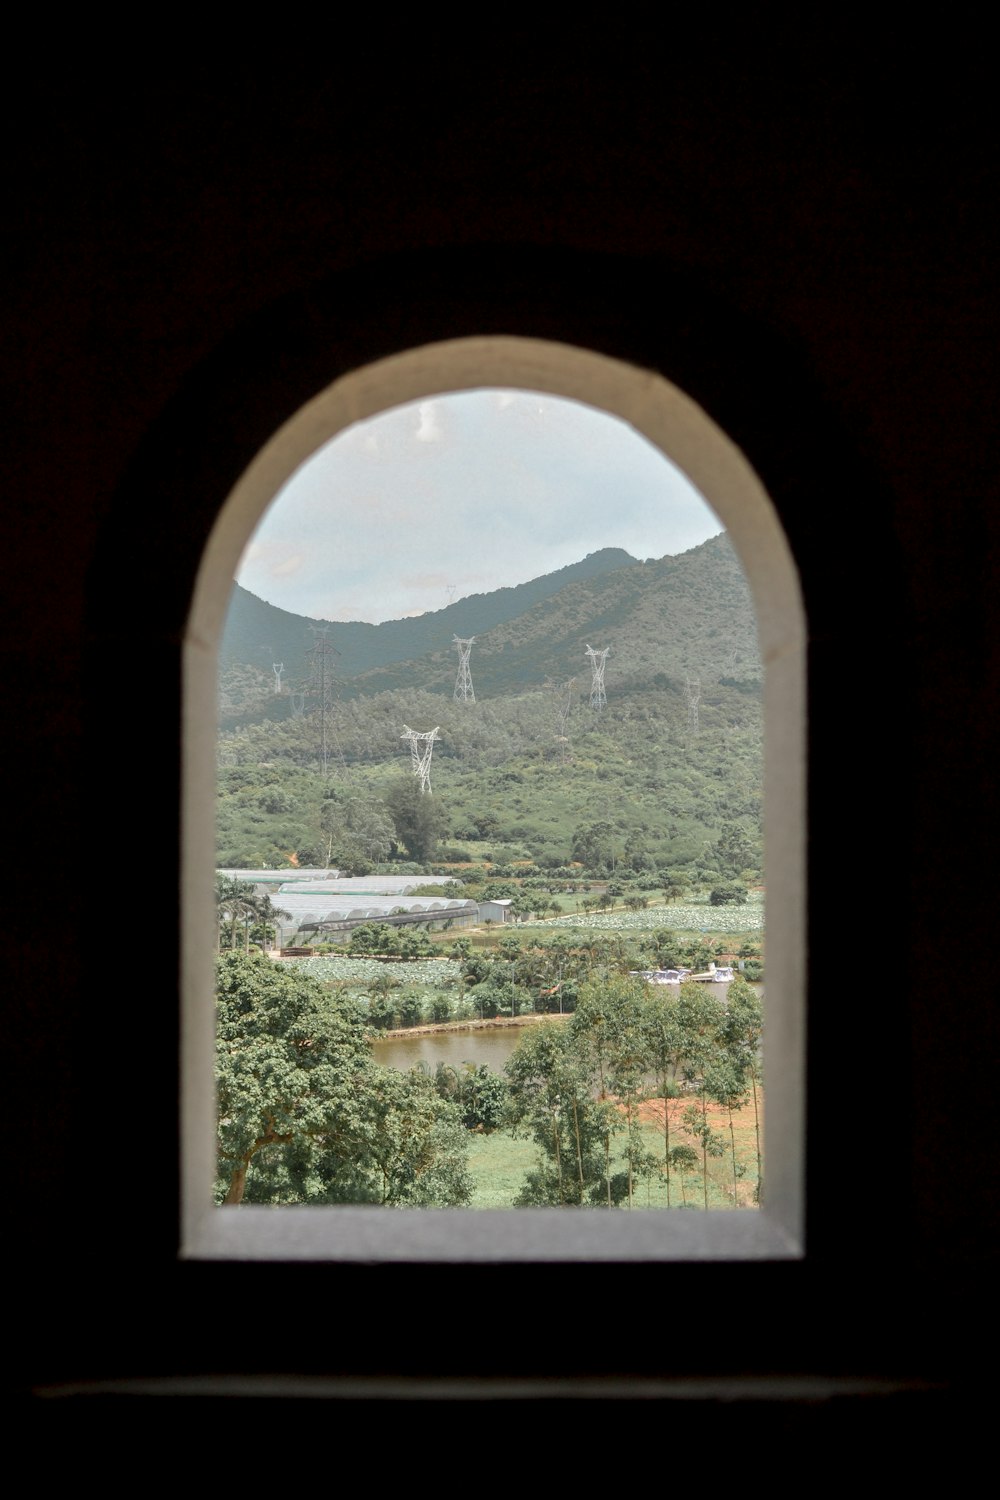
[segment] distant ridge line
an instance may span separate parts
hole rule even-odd
[[[417,616],[374,624],[363,622],[329,622],[339,653],[338,676],[349,677],[424,654],[440,647],[442,636],[477,634],[516,619],[520,614],[572,584],[641,564],[621,548],[606,548],[587,555],[583,560],[520,584],[485,593],[471,594],[437,610]],[[292,678],[304,656],[306,630],[317,622],[264,601],[235,583],[220,647],[220,666],[238,662],[270,667],[271,657],[287,661]]]

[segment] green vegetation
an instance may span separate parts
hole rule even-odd
[[[440,641],[450,642],[452,635],[481,637],[496,627],[513,620],[572,585],[639,565],[624,550],[607,547],[576,563],[520,585],[464,598],[438,612],[376,626],[357,622],[337,626],[340,674],[351,677],[440,650]],[[249,708],[259,714],[264,699],[274,698],[270,661],[281,658],[291,675],[304,671],[307,641],[300,617],[268,604],[235,584],[220,649],[226,719],[237,719]]]
[[[691,888],[759,878],[761,857],[761,674],[751,602],[743,575],[725,536],[679,557],[612,568],[574,579],[517,613],[514,597],[496,605],[497,622],[478,634],[472,663],[477,702],[454,703],[451,610],[381,627],[337,625],[337,699],[326,712],[331,775],[319,771],[319,710],[303,677],[295,691],[276,696],[257,661],[272,658],[246,621],[228,627],[219,720],[218,863],[224,867],[334,865],[359,875],[385,865],[473,862],[501,867],[528,860],[538,872],[571,872],[611,880],[641,879],[672,901]],[[441,726],[433,762],[431,799],[415,793],[400,738],[402,723]],[[608,709],[597,714],[588,707],[584,639],[590,631],[614,640],[607,671]],[[367,671],[349,646],[353,632],[385,631],[380,667]],[[685,681],[698,674],[701,697],[697,732],[690,726]],[[298,638],[303,665],[308,622],[285,615],[285,628]],[[291,639],[281,650],[291,684],[297,669]]]
[[[761,1036],[760,1002],[747,984],[737,978],[724,1005],[704,986],[652,987],[623,974],[607,973],[582,982],[573,1013],[526,1028],[502,1078],[480,1064],[400,1071],[374,1063],[369,1039],[380,975],[370,985],[369,1007],[340,981],[319,982],[298,967],[235,951],[219,959],[217,1053],[220,1203],[365,1203],[389,1206],[672,1206],[699,1201],[702,1207],[756,1201],[761,1179],[758,1060]],[[752,1104],[753,1142],[744,1126],[738,1145],[735,1117]],[[385,974],[387,993],[397,981]]]
[[[733,883],[712,888],[709,898],[711,905],[718,906],[734,904],[741,905],[746,903],[748,894],[746,887]]]
[[[652,968],[700,969],[737,952],[759,976],[763,925],[761,877],[761,683],[750,594],[725,536],[681,556],[643,563],[609,552],[533,584],[385,626],[337,625],[338,693],[323,706],[305,678],[306,623],[237,592],[226,633],[220,701],[218,860],[225,867],[336,867],[350,874],[451,875],[450,897],[504,900],[518,927],[454,935],[448,914],[428,914],[423,927],[368,921],[302,964],[272,965],[249,950],[272,943],[283,912],[228,875],[219,877],[219,1200],[229,1203],[534,1204],[617,1207],[754,1202],[760,1175],[758,1123],[751,1151],[734,1122],[757,1098],[759,1007],[753,992],[737,980],[725,1010],[707,987],[652,988],[633,975]],[[401,1073],[373,1063],[370,1040],[379,1030],[551,1014],[526,1030],[504,1078],[473,1066]],[[402,724],[440,727],[428,796],[408,772]],[[585,638],[612,642],[605,713],[588,707]],[[455,703],[451,634],[475,635],[476,703]],[[260,666],[279,639],[288,677],[283,695]],[[466,1160],[471,1146],[489,1180],[474,1181]],[[693,723],[686,685],[698,677],[699,711]]]
[[[426,862],[458,855],[480,861],[530,860],[541,869],[557,870],[574,863],[599,878],[646,875],[665,883],[721,883],[731,873],[717,846],[723,823],[737,826],[745,843],[746,863],[735,873],[760,872],[761,704],[722,688],[703,694],[699,735],[688,738],[681,690],[648,686],[629,693],[627,713],[596,715],[578,702],[561,743],[554,738],[552,704],[544,692],[528,691],[501,701],[459,706],[415,689],[365,700],[364,734],[352,721],[360,702],[336,705],[332,715],[343,757],[330,784],[315,767],[316,725],[310,717],[251,725],[222,736],[219,747],[218,858],[222,866],[336,865],[362,875],[389,857]],[[434,793],[420,812],[407,804],[398,725],[410,719],[442,726],[433,764]],[[372,836],[362,842],[359,809],[366,807]],[[607,808],[607,815],[594,819],[594,807]]]
[[[697,1169],[704,1208],[710,1207],[709,1159],[729,1158],[732,1205],[741,1202],[739,1184],[748,1167],[736,1149],[734,1116],[752,1099],[757,1117],[757,1058],[761,1033],[760,1006],[754,993],[742,979],[732,983],[728,1010],[705,986],[649,987],[635,979],[612,975],[585,984],[571,1021],[532,1027],[505,1069],[511,1084],[510,1118],[515,1130],[532,1135],[540,1155],[515,1201],[516,1205],[633,1205],[641,1184],[654,1184],[669,1206],[676,1200],[675,1178],[681,1182],[681,1200],[685,1202],[687,1177]],[[654,1151],[643,1107],[651,1097],[660,1100],[664,1135]],[[671,1100],[681,1094],[690,1101],[682,1110],[679,1141],[670,1139]],[[718,1130],[716,1116],[722,1109],[728,1123],[728,1142]],[[756,1152],[755,1185],[761,1182],[759,1143]]]
[[[527,923],[514,930],[509,926],[435,946],[421,933],[372,922],[355,928],[345,949],[313,957],[285,961],[326,984],[353,995],[366,1010],[369,1024],[378,1030],[536,1014],[566,1014],[574,1012],[581,986],[595,977],[664,968],[706,969],[710,962],[736,954],[745,961],[747,978],[761,978],[760,945],[745,934],[705,929],[714,909],[703,907],[611,912],[539,925]],[[662,924],[690,910],[697,921],[687,931]],[[763,906],[754,900],[752,933],[763,927]],[[728,928],[734,914],[727,908],[725,922]]]
[[[217,987],[218,1201],[226,1203],[369,1203],[390,1206],[443,1206],[467,1203],[472,1187],[466,1166],[466,1137],[458,1107],[442,1098],[426,1076],[379,1067],[372,1060],[363,1011],[354,999],[259,956],[230,954],[219,959]]]
[[[291,917],[288,912],[274,905],[267,894],[257,894],[252,883],[220,874],[216,883],[217,929],[217,945],[220,950],[225,947],[232,949],[241,946],[248,953],[251,943],[269,948],[276,941],[279,921]]]

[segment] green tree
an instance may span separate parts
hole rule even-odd
[[[444,829],[445,815],[440,799],[429,793],[421,793],[418,782],[412,777],[404,777],[392,784],[385,797],[385,802],[395,827],[397,839],[404,845],[411,859],[424,864],[433,859],[438,840]]]
[[[244,924],[245,948],[249,949],[249,924],[257,909],[257,899],[253,883],[220,873],[216,882],[216,894],[218,925],[218,945],[221,949],[223,931],[227,929],[230,939],[230,947],[235,948],[240,921]]]
[[[317,982],[261,957],[232,954],[223,956],[218,962],[216,1076],[218,1100],[219,1167],[221,1196],[228,1205],[248,1201],[353,1201],[364,1188],[364,1176],[349,1145],[359,1090],[372,1065],[361,1008],[342,995],[325,991]]]
[[[375,976],[368,984],[369,1002],[369,1023],[380,1030],[392,1029],[398,1022],[398,1012],[394,996],[400,987],[400,982],[387,972],[383,971]]]
[[[694,1148],[686,1144],[679,1144],[671,1149],[671,1167],[679,1173],[681,1184],[682,1206],[688,1208],[686,1183],[688,1175],[697,1170],[698,1162],[698,1155]]]
[[[724,1036],[725,1010],[721,1003],[710,991],[711,986],[686,981],[680,987],[678,1014],[683,1040],[683,1071],[687,1081],[698,1088],[699,1104],[684,1111],[685,1129],[697,1138],[702,1148],[703,1206],[708,1209],[708,1156],[720,1156],[725,1148],[710,1127],[707,1110],[711,1069],[718,1063]]]
[[[375,797],[357,793],[344,796],[336,789],[330,788],[321,805],[318,824],[326,865],[338,864],[356,874],[365,873],[363,866],[379,863],[387,858],[396,835],[394,823],[384,803]]]
[[[738,1206],[738,1180],[744,1171],[737,1162],[733,1114],[745,1105],[749,1090],[747,1078],[738,1061],[732,1054],[726,1053],[712,1061],[705,1075],[705,1091],[709,1098],[727,1110],[732,1168],[732,1189],[734,1206]]]
[[[275,906],[267,893],[258,896],[253,905],[254,914],[259,925],[261,945],[266,948],[270,945],[272,937],[277,940],[279,922],[283,920],[292,920],[292,914],[288,911]],[[257,929],[250,935],[255,937]]]
[[[456,1079],[455,1098],[462,1113],[462,1122],[466,1129],[490,1133],[501,1127],[506,1121],[510,1098],[510,1088],[505,1078],[489,1069],[484,1063],[478,1066],[470,1062],[465,1062],[459,1075],[454,1069]]]
[[[355,1203],[449,1205],[467,1202],[471,1188],[465,1162],[466,1139],[457,1110],[438,1097],[431,1080],[377,1066],[372,1059],[362,1007],[348,996],[257,955],[228,954],[219,960],[217,985],[218,1197],[223,1203]]]
[[[726,883],[712,888],[709,899],[712,906],[719,906],[729,904],[747,904],[748,892],[744,886],[734,883]]]
[[[529,1175],[518,1201],[519,1206],[582,1204],[604,1185],[605,1171],[603,1148],[606,1107],[594,1100],[590,1070],[582,1062],[569,1028],[556,1020],[535,1025],[521,1039],[516,1050],[507,1063],[504,1071],[510,1086],[510,1118],[514,1129],[529,1132],[542,1152],[541,1164]]]
[[[410,990],[405,992],[399,1006],[399,1018],[400,1026],[404,1028],[410,1028],[421,1025],[425,1019],[423,994]]]
[[[603,1199],[609,1209],[613,1205],[614,1195],[611,1167],[611,1138],[622,1126],[622,1120],[612,1100],[621,1035],[627,1024],[623,1014],[628,1002],[621,988],[607,976],[601,980],[590,980],[581,987],[577,1006],[570,1023],[570,1032],[577,1058],[597,1090],[598,1103],[602,1106],[603,1182]]]
[[[674,986],[656,985],[650,987],[642,1006],[642,1020],[650,1069],[657,1082],[658,1093],[663,1097],[664,1117],[664,1172],[666,1181],[667,1205],[671,1206],[673,1156],[670,1139],[670,1099],[677,1094],[676,1081],[685,1057],[685,1035],[679,1012],[679,992]]]
[[[415,1069],[409,1072],[373,1067],[357,1105],[352,1137],[362,1159],[370,1163],[375,1189],[371,1200],[385,1206],[459,1206],[469,1201],[474,1184],[467,1168],[467,1141],[457,1106],[439,1096],[432,1079]]]
[[[578,827],[573,836],[572,845],[572,859],[595,873],[613,864],[613,849],[614,831],[610,822],[602,820],[594,823]]]
[[[718,839],[712,847],[712,851],[720,871],[731,875],[735,875],[756,865],[757,861],[753,847],[745,830],[737,823],[729,821],[723,823]]]
[[[759,998],[746,980],[737,975],[728,988],[724,1038],[728,1054],[734,1066],[748,1085],[752,1099],[754,1112],[757,1170],[756,1202],[761,1203],[763,1195],[763,1167],[760,1132],[758,1087],[760,1082],[761,1047],[763,1028],[762,1006]]]
[[[599,981],[591,981],[583,986],[570,1024],[574,1042],[596,1071],[600,1099],[617,1106],[605,1118],[605,1184],[608,1207],[613,1198],[610,1158],[610,1137],[620,1125],[622,1112],[627,1136],[627,1166],[625,1194],[631,1207],[634,1190],[634,1165],[643,1155],[638,1106],[645,1095],[645,1080],[650,1067],[647,1041],[642,1024],[645,987],[642,981],[618,975],[610,975]]]

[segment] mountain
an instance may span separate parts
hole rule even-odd
[[[330,795],[380,799],[410,768],[402,727],[439,728],[432,779],[445,838],[478,847],[485,818],[493,841],[558,866],[569,859],[576,832],[603,818],[615,827],[632,868],[694,867],[734,820],[751,844],[750,867],[760,863],[761,670],[752,602],[742,568],[725,534],[685,553],[643,563],[634,561],[581,578],[577,568],[539,580],[548,596],[532,598],[533,584],[476,601],[479,621],[505,614],[515,593],[522,611],[476,632],[471,664],[476,702],[456,702],[455,607],[413,620],[392,623],[397,650],[415,652],[347,677],[340,664],[328,713],[320,716],[315,695],[273,691],[272,674],[236,661],[223,672],[218,819],[219,859],[228,866],[279,862],[292,849],[303,864],[328,860],[332,851],[321,835]],[[588,644],[607,655],[605,712],[591,710]],[[430,627],[434,649],[419,652]],[[287,615],[298,633],[308,623]]]
[[[470,665],[477,698],[517,694],[550,681],[577,679],[578,687],[589,689],[590,668],[585,647],[610,648],[606,670],[609,692],[667,677],[679,684],[690,678],[713,682],[726,678],[756,683],[760,676],[754,609],[742,568],[727,537],[722,533],[686,553],[640,563],[619,549],[605,549],[576,564],[519,586],[469,598],[424,616],[374,626],[355,622],[331,626],[337,698],[344,700],[398,690],[452,695],[458,663],[451,636],[476,636]],[[288,692],[308,676],[309,620],[264,603],[236,586],[222,645],[223,723],[283,716],[291,710]],[[272,694],[271,662],[284,662],[283,697]]]
[[[589,555],[581,561],[525,583],[484,594],[472,594],[444,608],[415,617],[374,625],[362,622],[336,622],[330,625],[329,640],[336,653],[337,678],[350,678],[390,663],[406,661],[434,651],[444,642],[450,646],[452,635],[468,638],[515,619],[568,586],[641,564],[620,548],[605,548]],[[308,652],[313,644],[312,627],[321,623],[281,609],[261,600],[235,583],[220,647],[220,670],[237,665],[251,666],[270,675],[273,662],[284,662],[286,685],[308,675]]]
[[[568,584],[519,615],[477,635],[470,662],[476,697],[499,696],[574,677],[589,690],[590,668],[585,646],[610,647],[606,668],[607,686],[648,683],[659,674],[683,683],[689,676],[713,682],[725,677],[756,681],[761,677],[754,608],[743,570],[727,537],[722,533],[686,553],[640,563]],[[452,694],[458,661],[451,643],[440,639],[434,652],[369,671],[340,686],[343,698],[405,688]]]

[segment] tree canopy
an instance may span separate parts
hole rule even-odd
[[[517,1132],[531,1134],[541,1153],[537,1167],[529,1173],[517,1204],[590,1204],[610,1207],[634,1201],[637,1180],[662,1176],[670,1205],[673,1169],[680,1171],[682,1195],[685,1177],[700,1164],[704,1204],[708,1206],[708,1158],[724,1155],[725,1142],[711,1126],[707,1107],[711,1101],[727,1111],[734,1203],[737,1199],[738,1170],[732,1117],[752,1094],[758,1145],[758,1183],[761,1171],[756,1081],[762,1026],[760,1002],[750,987],[738,978],[731,983],[729,1009],[713,994],[713,987],[690,982],[675,988],[648,986],[637,978],[607,973],[582,984],[570,1023],[541,1022],[523,1036],[504,1070],[510,1086],[509,1119]],[[646,1148],[639,1108],[647,1098],[663,1099],[663,1145],[659,1156]],[[697,1146],[671,1140],[669,1101],[683,1091],[692,1102],[682,1111],[680,1129]],[[611,1150],[614,1136],[625,1136],[621,1148]]]
[[[465,1166],[465,1139],[458,1108],[438,1096],[430,1079],[382,1068],[372,1061],[364,1012],[355,1000],[260,956],[231,953],[219,958],[217,983],[218,1201],[226,1203],[371,1203],[388,1205],[443,1206],[467,1202],[472,1187]]]

